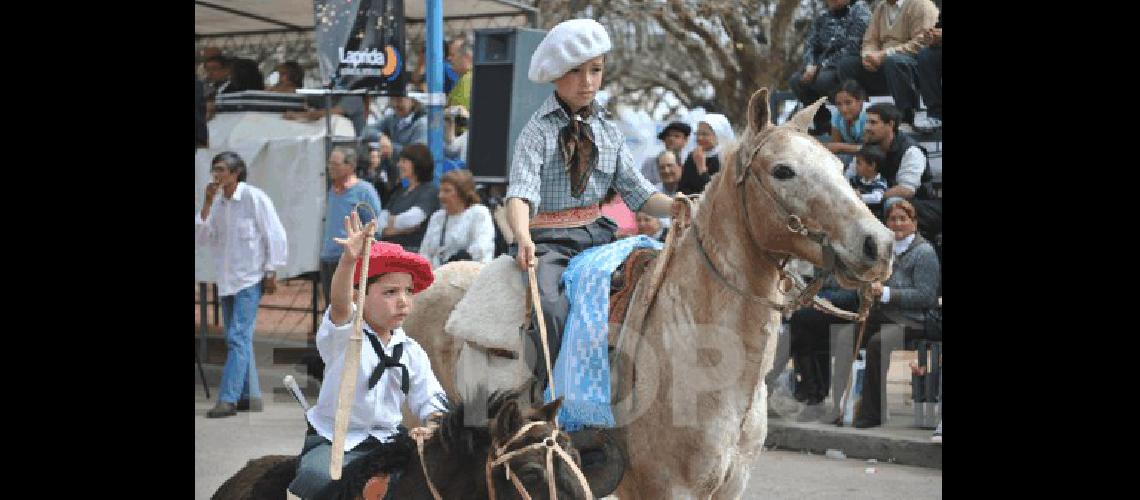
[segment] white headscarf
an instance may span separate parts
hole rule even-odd
[[[711,114],[707,114],[698,120],[697,125],[703,122],[707,124],[713,131],[717,138],[716,146],[711,150],[706,153],[706,157],[710,157],[717,156],[721,150],[722,146],[728,141],[735,140],[735,135],[727,117],[722,114],[716,113]],[[699,127],[694,126],[694,131]]]

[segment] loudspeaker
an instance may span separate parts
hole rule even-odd
[[[553,83],[537,84],[526,78],[533,53],[545,35],[546,31],[523,28],[490,28],[475,30],[475,35],[467,163],[476,182],[491,183],[506,183],[517,139],[522,129],[545,99],[554,91]]]

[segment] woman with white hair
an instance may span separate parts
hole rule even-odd
[[[550,31],[535,50],[528,72],[529,79],[538,83],[553,82],[555,90],[540,106],[520,133],[511,165],[506,204],[509,224],[518,241],[509,251],[523,270],[535,265],[552,360],[557,357],[569,305],[560,286],[562,274],[571,258],[589,248],[615,241],[616,223],[601,215],[600,204],[610,188],[617,191],[631,210],[647,212],[656,217],[669,217],[673,199],[657,191],[643,176],[635,164],[618,127],[606,118],[606,110],[594,100],[602,84],[605,54],[612,48],[610,38],[602,25],[592,19],[574,19],[560,23]],[[539,380],[545,381],[544,361],[540,358],[532,365]],[[538,338],[536,322],[531,322],[529,334],[533,340]]]
[[[720,171],[720,156],[724,143],[735,138],[733,130],[727,118],[722,114],[707,114],[699,120],[696,129],[696,147],[690,152],[683,165],[681,178],[678,189],[685,194],[694,194],[703,192],[712,175]]]

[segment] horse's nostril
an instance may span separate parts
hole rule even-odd
[[[873,237],[869,235],[865,237],[863,248],[864,255],[867,259],[872,260],[876,260],[878,257],[878,251],[876,243]]]

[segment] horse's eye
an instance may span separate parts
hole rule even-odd
[[[779,180],[784,180],[789,179],[795,176],[795,172],[789,167],[785,165],[777,165],[772,171],[772,176]]]

